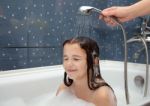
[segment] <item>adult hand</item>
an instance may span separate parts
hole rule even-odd
[[[120,22],[125,22],[130,20],[134,18],[130,12],[129,9],[130,11],[129,7],[130,8],[129,6],[121,7],[117,6],[119,7],[115,6],[113,7],[107,8],[102,11],[102,15],[100,15],[100,19],[103,19],[108,25],[115,26],[116,25],[116,21],[115,23],[114,19],[110,18],[113,17],[118,18],[116,19]]]

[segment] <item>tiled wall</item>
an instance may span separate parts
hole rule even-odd
[[[120,28],[116,27],[111,27],[107,26],[104,22],[98,19],[98,14],[94,13],[90,16],[83,16],[79,14],[78,9],[80,6],[85,5],[93,6],[102,9],[115,5],[129,5],[137,1],[135,0],[0,0],[0,70],[6,70],[24,68],[43,66],[59,64],[63,63],[62,62],[62,44],[64,40],[77,35],[82,35],[91,37],[97,41],[101,48],[101,59],[118,60],[122,61],[124,56],[123,49],[123,36]],[[132,37],[134,34],[139,32],[140,28],[141,20],[137,19],[130,22],[124,24],[124,25],[127,32],[128,38]],[[135,45],[130,45],[129,52],[129,58],[131,62],[132,60],[133,54],[139,47],[138,43]],[[144,62],[144,55],[141,55],[141,58],[137,61]]]

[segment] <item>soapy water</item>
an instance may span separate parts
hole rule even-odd
[[[65,92],[61,92],[57,97],[55,93],[51,94],[45,94],[41,96],[35,98],[27,102],[26,102],[22,99],[18,97],[16,97],[6,101],[0,102],[0,106],[12,106],[10,105],[17,106],[95,106],[94,104],[87,102],[78,98],[69,91],[63,91]]]
[[[27,106],[23,100],[24,99],[22,99],[18,97],[14,97],[14,98],[7,100],[4,101],[0,101],[0,106],[13,106],[11,105],[16,106]]]

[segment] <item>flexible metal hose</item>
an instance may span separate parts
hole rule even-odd
[[[148,48],[146,43],[145,38],[144,38],[140,36],[139,37],[141,40],[145,48],[146,58],[146,76],[145,74],[146,78],[145,87],[144,93],[144,97],[146,97],[147,96],[148,88],[149,74],[149,61]]]
[[[120,27],[122,31],[124,39],[124,83],[125,91],[126,103],[129,104],[130,103],[129,98],[128,84],[128,73],[127,69],[128,65],[127,67],[128,58],[127,60],[128,54],[127,50],[128,52],[127,47],[127,39],[125,30],[123,26],[123,25],[118,22],[117,23]]]

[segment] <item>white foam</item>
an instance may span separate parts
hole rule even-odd
[[[57,97],[55,93],[52,94],[52,93],[42,95],[33,99],[29,101],[25,101],[21,98],[17,97],[12,98],[8,100],[2,101],[0,101],[0,106],[13,106],[11,105],[16,106],[94,106],[93,104],[85,101],[78,98],[69,91],[65,90],[67,91],[61,92]]]
[[[37,98],[34,100],[32,100],[32,104],[31,102],[29,106],[94,106],[93,104],[80,99],[75,96],[70,92],[68,91],[63,91],[65,92],[61,92],[58,96],[55,96],[55,94],[51,94],[42,96]]]
[[[66,91],[62,92],[62,93],[58,95],[58,97],[53,98],[52,102],[53,101],[52,103],[60,103],[60,104],[56,105],[51,105],[54,106],[59,106],[61,104],[61,105],[62,106],[95,106],[93,104],[85,101],[78,98],[73,94],[69,91]]]
[[[8,100],[2,101],[0,101],[0,106],[27,106],[24,101],[24,100],[18,97],[14,97],[14,98]]]

